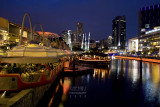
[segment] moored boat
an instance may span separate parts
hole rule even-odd
[[[101,54],[89,53],[85,53],[79,56],[79,61],[81,61],[93,63],[95,62],[96,63],[101,63],[99,62],[104,63],[110,63],[111,61],[111,57],[109,55]]]
[[[44,46],[44,32],[43,35],[43,41],[41,41],[40,45],[35,43],[33,39],[33,35],[31,22],[29,14],[25,13],[22,24],[21,32],[18,46],[13,47],[12,49],[8,51],[1,57],[0,58],[0,91],[14,91],[41,86],[47,84],[52,83],[59,73],[63,69],[63,65],[67,57],[65,56],[70,56],[73,54],[69,50],[57,49],[49,47]],[[30,24],[30,27],[31,37],[28,42],[27,40],[27,44],[22,43],[22,37],[24,25],[24,21],[26,16],[28,16]],[[42,26],[39,24],[41,28],[42,32],[43,32]]]
[[[63,69],[63,65],[65,60],[64,58],[66,55],[70,57],[71,53],[68,53],[62,50],[58,50],[58,52],[56,49],[43,47],[36,44],[29,44],[25,46],[18,46],[7,52],[7,56],[3,57],[0,58],[1,64],[0,80],[1,82],[0,87],[0,91],[13,91],[20,90],[22,89],[35,87],[47,84],[53,82],[53,81],[59,73]]]

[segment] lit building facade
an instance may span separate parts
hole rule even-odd
[[[9,25],[9,36],[8,40],[13,42],[17,42],[18,44],[19,40],[19,36],[21,32],[21,25],[20,24],[16,24],[12,22],[10,22]],[[24,27],[22,38],[23,42],[25,42],[26,44],[27,40],[30,41],[31,39],[31,33],[29,28]]]
[[[112,44],[112,38],[113,40],[112,36],[108,36],[107,42],[108,46],[111,46]]]
[[[71,30],[64,30],[63,32],[62,30],[62,34],[63,40],[67,43],[65,44],[69,44],[69,38],[72,43],[75,42],[76,42],[76,32],[75,32]],[[69,37],[69,36],[70,36],[71,37]]]
[[[54,45],[55,39],[60,37],[58,34],[50,32],[44,32],[44,39],[45,37],[44,44],[47,46]],[[41,42],[42,41],[43,33],[42,31],[37,31],[37,33],[42,37],[38,38],[37,36],[37,40],[41,40],[38,42]],[[58,47],[58,46],[57,45],[57,47]]]
[[[152,30],[147,31],[142,35],[139,36],[139,51],[147,51],[145,50],[155,49],[160,47],[160,28],[156,28],[158,27],[155,28]]]
[[[154,29],[154,27],[160,26],[160,5],[158,4],[156,5],[146,6],[142,8],[140,8],[139,13],[139,35],[144,33],[146,31]]]
[[[65,42],[65,43],[69,45],[70,49],[72,49],[73,45],[76,44],[76,33],[74,31],[70,30],[64,30],[63,32],[62,30],[62,35],[63,39]]]
[[[50,32],[44,32],[44,34],[45,38],[50,39],[48,40],[53,41],[54,38],[59,38],[60,36],[58,34]],[[41,36],[43,36],[43,32],[41,31],[37,31],[37,33]]]
[[[1,17],[0,18],[0,40],[8,40],[9,30],[9,21],[8,20]]]
[[[100,47],[101,49],[106,48],[110,48],[112,45],[112,36],[107,36],[109,37],[102,40],[100,40]]]
[[[12,22],[9,22],[7,19],[0,17],[0,40],[5,41],[11,42],[14,43],[16,42],[17,44],[19,41],[19,36],[21,32],[21,26],[20,24],[16,24]],[[27,42],[27,39],[31,39],[30,36],[31,38],[31,33],[29,28],[24,27],[24,29],[22,37],[23,42]],[[35,36],[35,33],[34,34]]]
[[[138,46],[139,42],[138,37],[137,35],[136,37],[132,38],[131,37],[128,41],[128,52],[134,52],[132,51],[137,52],[138,52]]]
[[[139,13],[139,30],[138,28],[139,36],[139,48],[138,50],[144,53],[145,52],[150,53],[151,55],[151,50],[152,50],[156,51],[155,50],[159,49],[160,45],[160,17],[160,4],[155,4],[157,5],[146,6],[142,8],[140,8]]]
[[[112,22],[112,39],[113,37],[112,42],[113,47],[115,47],[115,49],[125,49],[126,35],[126,17],[124,16],[117,16]]]

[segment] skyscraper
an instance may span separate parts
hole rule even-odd
[[[77,24],[77,42],[79,40],[79,36],[82,36],[83,32],[83,23],[79,22]]]
[[[126,35],[126,17],[124,16],[117,16],[112,22],[112,39],[113,37],[112,41],[112,45],[115,47],[117,47],[117,49],[125,49]]]
[[[138,28],[139,32],[139,36],[141,34],[143,34],[143,32],[154,29],[154,27],[156,27],[160,26],[160,4],[156,4],[158,5],[146,6],[142,8],[140,8],[139,13],[139,30]]]

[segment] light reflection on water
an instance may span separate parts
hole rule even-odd
[[[84,107],[88,106],[95,107],[104,105],[113,107],[114,106],[159,106],[160,104],[160,64],[144,62],[142,64],[142,78],[140,78],[140,70],[139,61],[131,60],[117,59],[113,59],[111,63],[109,68],[95,68],[94,70],[94,74],[87,75],[74,77],[65,77],[63,82],[62,84],[63,90],[66,90],[66,84],[68,83],[64,81],[68,81],[69,80],[67,89],[69,90],[64,94],[67,96],[63,104],[63,106],[60,102],[61,106],[68,107],[76,107],[74,106],[80,107]]]
[[[159,64],[151,63],[153,64],[148,63],[144,63],[143,79],[145,98],[145,100],[153,103],[156,102],[160,103],[160,84],[159,86],[160,82],[160,66]]]
[[[105,78],[106,78],[110,75],[111,71],[111,70],[104,69],[98,68],[94,68],[94,71],[93,78],[98,78],[98,80],[102,79],[100,80],[105,80]],[[88,76],[90,76],[89,74]]]
[[[142,64],[142,89],[141,93],[144,98],[144,101],[147,103],[151,103],[151,107],[152,106],[155,104],[160,104],[160,64],[144,62]],[[134,89],[137,84],[137,82],[139,82],[140,77],[139,62],[134,60],[124,60],[120,59],[122,60],[116,60],[112,62],[111,66],[113,66],[113,69],[110,70],[117,71],[117,76],[123,76],[118,74],[121,69],[122,66],[123,68],[122,72],[126,73],[125,78],[128,78],[127,81],[132,81],[132,88]],[[116,62],[117,64],[117,70],[114,65]],[[120,64],[123,63],[122,65]]]

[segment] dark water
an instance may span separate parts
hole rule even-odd
[[[95,68],[94,70],[94,74],[85,75],[81,76],[73,77],[65,77],[58,80],[57,84],[52,87],[48,93],[44,98],[47,101],[40,104],[44,106],[59,107],[156,107],[160,106],[160,64],[143,62],[142,65],[142,76],[140,79],[140,75],[139,62],[134,60],[113,59],[111,63],[108,68],[104,69],[100,68]],[[42,101],[44,101],[43,98]],[[55,89],[56,86],[56,91]]]

